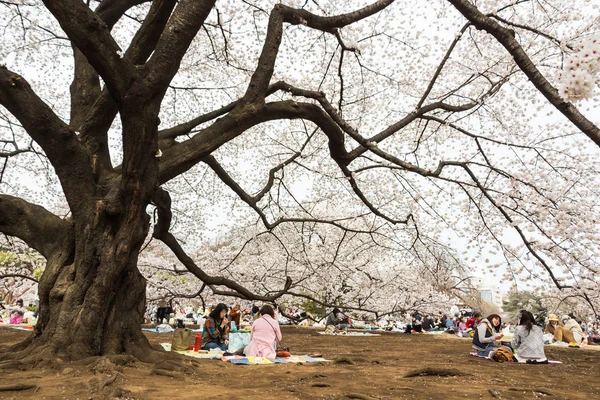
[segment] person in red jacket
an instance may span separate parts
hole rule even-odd
[[[474,312],[471,317],[467,319],[466,326],[467,329],[471,329],[475,330],[477,326],[479,323],[483,318],[480,312]]]

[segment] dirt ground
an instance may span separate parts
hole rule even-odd
[[[0,399],[103,399],[118,398],[141,399],[442,399],[600,399],[600,350],[600,346],[588,346],[582,349],[546,347],[546,354],[550,359],[559,360],[564,364],[532,365],[502,364],[469,356],[470,340],[447,335],[408,335],[397,333],[386,333],[377,337],[320,336],[312,328],[282,327],[284,342],[297,355],[319,352],[333,362],[323,363],[264,365],[234,365],[220,361],[199,359],[182,370],[175,365],[166,364],[160,368],[155,365],[126,361],[122,366],[100,361],[88,367],[65,364],[40,367],[30,370],[0,370]],[[0,327],[0,350],[25,338],[29,333]],[[169,341],[171,335],[148,333],[148,337],[153,344]],[[427,369],[440,369],[449,376],[418,375]],[[7,385],[21,385],[24,390],[5,391]],[[417,376],[406,377],[416,370]]]

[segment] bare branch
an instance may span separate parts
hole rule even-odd
[[[72,224],[62,219],[51,213],[41,206],[29,203],[22,199],[7,195],[0,194],[0,232],[10,236],[18,237],[45,257],[50,258],[51,254],[59,249],[67,243],[72,244],[73,236],[73,231]]]
[[[467,0],[447,0],[466,18],[476,27],[489,33],[497,39],[513,57],[516,63],[523,72],[544,97],[560,112],[566,117],[598,146],[600,146],[600,129],[592,122],[579,112],[577,108],[560,97],[558,91],[552,85],[542,74],[534,64],[516,39],[513,31],[500,25],[490,17],[483,14],[472,4]]]

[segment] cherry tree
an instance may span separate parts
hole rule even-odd
[[[438,263],[455,253],[446,250],[462,237],[471,247],[464,256],[470,266],[504,267],[512,279],[532,279],[583,294],[598,289],[597,220],[598,147],[597,106],[593,99],[597,64],[580,61],[598,45],[591,39],[598,21],[598,6],[589,1],[362,1],[256,1],[143,0],[65,1],[2,0],[3,43],[0,88],[2,150],[0,232],[20,239],[43,256],[47,264],[39,281],[40,315],[33,335],[4,358],[55,357],[74,359],[127,352],[147,361],[158,357],[140,332],[146,297],[146,280],[138,268],[139,256],[149,235],[170,250],[177,267],[198,278],[196,289],[261,301],[274,301],[286,295],[326,294],[325,303],[343,299],[354,307],[385,312],[410,308],[415,299],[425,303],[431,293],[457,288],[463,278]],[[576,70],[586,79],[570,80]],[[223,234],[234,237],[229,248]]]

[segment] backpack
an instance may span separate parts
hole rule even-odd
[[[494,351],[490,353],[490,358],[495,361],[498,362],[511,362],[516,361],[513,353],[509,347],[505,346],[501,346]]]

